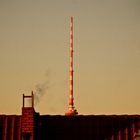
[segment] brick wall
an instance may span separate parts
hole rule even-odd
[[[21,117],[16,115],[0,115],[0,140],[22,140],[20,139],[21,133]]]
[[[107,115],[92,115],[86,116],[82,115],[74,116],[65,116],[39,115],[37,112],[36,114],[33,108],[29,108],[25,107],[27,108],[22,108],[22,114],[21,116],[13,115],[0,115],[0,140],[54,140],[58,139],[65,140],[115,140],[134,140],[137,133],[138,132],[140,132],[140,115]]]
[[[22,114],[21,125],[22,129],[21,127],[22,135],[22,140],[34,140],[34,117],[35,113],[34,108],[30,107],[23,107],[22,110]]]

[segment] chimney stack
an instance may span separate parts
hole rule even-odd
[[[70,88],[69,103],[68,112],[65,113],[65,115],[77,115],[78,113],[76,109],[74,109],[74,105],[73,90],[73,18],[71,15],[70,20]]]

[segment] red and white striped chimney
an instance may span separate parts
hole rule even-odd
[[[79,113],[74,109],[74,105],[73,90],[73,18],[71,15],[70,20],[70,90],[69,101],[69,105],[68,112],[65,113],[65,115],[75,115]]]

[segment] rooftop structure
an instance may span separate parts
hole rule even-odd
[[[41,115],[35,111],[33,104],[33,94],[32,92],[31,96],[27,96],[23,95],[23,101],[22,114],[20,115],[0,115],[0,140],[58,140],[60,139],[63,140],[138,140],[140,137],[140,115],[67,115],[69,116],[63,115]],[[31,101],[31,106],[24,106],[24,100],[27,98],[31,98],[32,102]]]

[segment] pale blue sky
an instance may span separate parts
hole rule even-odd
[[[36,111],[38,111],[42,114],[63,114],[68,110],[69,80],[69,19],[72,15],[74,19],[74,98],[76,108],[80,114],[140,114],[140,84],[139,86],[140,80],[140,0],[55,0],[0,0],[0,79],[0,114],[20,114],[22,105],[22,94],[30,94],[31,90],[36,91],[36,86],[43,87],[43,95],[38,103],[35,107]]]

